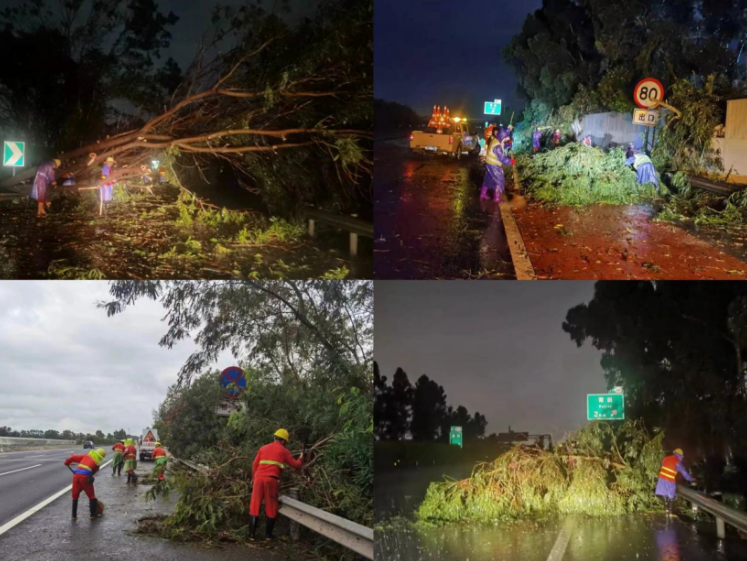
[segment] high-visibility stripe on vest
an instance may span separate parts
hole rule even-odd
[[[493,150],[498,143],[497,139],[492,139],[488,146],[485,163],[491,165],[501,165],[501,162],[495,154]]]
[[[676,456],[666,456],[663,461],[659,472],[658,477],[666,480],[672,482],[676,482],[676,478],[677,472],[676,468],[680,461]]]
[[[265,465],[274,465],[278,466],[282,469],[286,469],[286,465],[280,462],[275,461],[271,460],[260,460],[259,463],[260,465],[264,464]]]
[[[643,154],[635,154],[634,156],[634,160],[635,160],[633,165],[636,169],[641,165],[648,163],[652,163],[651,159],[647,156]]]
[[[96,462],[94,458],[87,455],[82,458],[76,467],[73,471],[73,473],[81,475],[92,475],[94,466],[97,467],[100,462]]]

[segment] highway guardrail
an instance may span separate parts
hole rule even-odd
[[[374,530],[367,527],[322,510],[282,494],[279,498],[280,505],[279,513],[288,518],[294,523],[300,524],[325,537],[370,560],[374,560]],[[207,473],[209,469],[205,466],[171,456],[173,460],[186,466],[192,470]],[[291,533],[295,534],[292,528]]]
[[[680,484],[678,483],[677,488],[678,495],[686,499],[692,504],[714,516],[716,520],[718,539],[723,539],[726,537],[725,524],[728,524],[747,534],[747,513],[739,511],[733,508],[726,506],[707,495]]]

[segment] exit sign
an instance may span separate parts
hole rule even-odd
[[[620,393],[610,393],[606,394],[587,394],[587,420],[625,420],[624,409],[624,395]]]
[[[452,426],[450,432],[450,445],[457,445],[463,448],[463,432],[461,426]]]
[[[492,115],[501,116],[501,108],[502,102],[498,98],[492,102],[484,102],[484,115]]]

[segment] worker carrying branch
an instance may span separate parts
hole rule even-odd
[[[60,159],[56,159],[43,164],[38,168],[30,195],[30,198],[37,201],[37,217],[46,216],[46,210],[52,205],[48,198],[48,193],[52,186],[56,185],[55,170],[60,167],[61,163]]]
[[[665,505],[668,515],[673,516],[673,505],[676,494],[676,479],[677,473],[681,474],[687,481],[692,482],[697,480],[689,474],[682,464],[684,454],[682,449],[678,448],[673,451],[673,454],[664,458],[658,476],[658,480],[654,495],[661,497]]]
[[[159,481],[164,481],[164,475],[168,460],[165,450],[162,448],[162,444],[159,442],[155,442],[155,449],[152,456],[155,461],[155,466],[154,471],[158,476]]]
[[[73,474],[72,495],[72,519],[76,521],[77,517],[78,500],[81,491],[85,492],[89,500],[90,516],[91,520],[96,519],[99,515],[99,506],[95,494],[93,475],[98,472],[101,463],[106,455],[106,451],[102,448],[92,450],[86,455],[72,455],[64,461],[64,464],[69,467],[71,463],[77,463],[76,468],[72,470]]]
[[[250,539],[254,541],[259,522],[259,512],[264,498],[267,521],[266,526],[266,539],[271,540],[278,509],[279,480],[287,465],[300,472],[302,468],[303,453],[296,460],[286,448],[289,438],[287,430],[280,428],[274,434],[274,441],[260,448],[252,465],[252,471],[253,483],[250,506]]]

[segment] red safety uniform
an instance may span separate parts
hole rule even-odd
[[[124,456],[125,460],[135,460],[137,455],[137,451],[135,446],[126,446],[124,449]]]
[[[253,486],[250,507],[250,516],[258,516],[263,499],[265,503],[265,513],[268,518],[276,518],[278,507],[278,498],[279,480],[285,467],[289,466],[300,472],[302,465],[302,461],[293,458],[290,452],[280,443],[276,441],[260,448],[252,466]]]
[[[72,499],[77,500],[82,490],[90,500],[96,499],[95,492],[93,484],[88,482],[88,478],[99,470],[99,466],[95,462],[93,458],[88,455],[73,455],[64,461],[64,464],[69,466],[73,462],[79,464],[73,472]]]
[[[167,456],[166,452],[160,447],[156,447],[152,455],[153,459],[159,458],[157,457]]]

